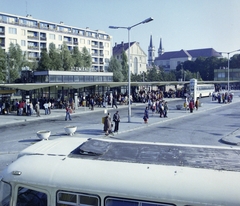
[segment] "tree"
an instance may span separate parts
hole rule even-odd
[[[62,50],[61,54],[63,63],[63,70],[66,71],[71,71],[71,69],[73,66],[73,60],[70,52],[66,44],[64,43],[62,46]]]
[[[83,61],[81,52],[80,52],[78,47],[73,47],[73,55],[72,53],[73,63],[74,69],[76,72],[78,68],[82,68],[83,66]]]
[[[59,51],[57,51],[57,50],[54,43],[50,43],[49,48],[49,56],[51,61],[50,62],[50,66],[49,70],[59,71],[63,70],[63,67],[62,58]]]
[[[116,82],[122,82],[124,78],[123,75],[121,71],[122,70],[121,65],[113,55],[110,60],[109,65],[108,71],[111,72],[113,72],[113,81]]]
[[[7,61],[6,54],[2,48],[0,46],[0,82],[5,82],[6,78],[7,65],[6,64]]]
[[[148,81],[159,81],[159,74],[158,74],[156,66],[154,65],[152,69],[148,72],[147,77]]]
[[[45,48],[41,50],[41,57],[39,61],[37,70],[39,71],[50,70],[51,66],[51,60],[47,52],[47,48],[46,50]]]
[[[129,68],[128,63],[128,59],[125,51],[123,49],[122,54],[122,59],[121,57],[122,61],[121,59],[122,73],[124,78],[123,81],[128,81],[128,70]]]
[[[13,82],[15,80],[20,77],[21,69],[23,66],[27,65],[27,62],[19,45],[17,43],[16,45],[12,43],[11,43],[9,48],[8,51],[8,60],[7,58],[8,65],[9,79],[9,83]]]
[[[240,54],[236,54],[230,58],[230,66],[228,67],[233,68],[240,68]]]
[[[83,65],[82,65],[84,69],[89,68],[91,67],[92,63],[92,58],[88,51],[86,47],[83,47],[82,52]]]

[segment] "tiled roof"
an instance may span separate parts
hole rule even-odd
[[[155,58],[155,60],[168,60],[174,58],[179,58],[190,57],[194,58],[203,57],[210,57],[212,56],[217,57],[221,57],[222,55],[218,52],[216,51],[212,48],[207,48],[205,49],[187,50],[174,51],[170,52],[166,52],[164,53],[160,56]]]
[[[118,44],[113,47],[113,55],[117,55],[122,54],[123,49],[125,51],[128,49],[129,45],[128,43],[120,43],[122,44]],[[130,47],[135,43],[137,42],[130,42]]]

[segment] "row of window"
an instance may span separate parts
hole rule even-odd
[[[90,37],[104,39],[109,39],[109,36],[105,34],[100,34],[96,32],[90,31],[74,28],[68,27],[61,25],[54,24],[43,22],[39,22],[35,20],[19,18],[17,17],[9,16],[1,14],[0,15],[0,22],[8,23],[13,24],[18,24],[22,26],[44,29],[53,30],[61,32],[71,33],[79,35],[84,35]]]
[[[35,78],[34,82],[39,83],[43,83],[66,82],[111,82],[113,81],[113,77],[111,76],[82,76],[62,75],[43,75],[39,76],[35,76],[34,78]]]
[[[64,41],[70,43],[74,42],[72,43],[80,42],[79,43],[83,44],[87,43],[88,45],[97,46],[98,46],[98,42],[94,42],[94,41],[87,40],[87,42],[85,42],[85,39],[81,39],[81,37],[79,42],[78,40],[78,38],[74,38],[60,35],[58,35],[58,39],[60,41]],[[9,34],[17,34],[17,28],[9,27]],[[109,48],[109,46],[110,46],[108,42],[106,42],[105,41],[104,46],[102,42],[99,42],[99,47],[102,48],[104,47]],[[49,39],[54,40],[56,40],[57,39],[56,37],[57,35],[52,33],[49,34]],[[38,34],[37,34],[33,32],[29,32],[28,30],[28,36],[31,37],[37,37]],[[41,40],[47,40],[46,33],[40,33]],[[21,31],[21,35],[24,36],[26,36],[26,30],[22,29]]]
[[[99,206],[101,205],[101,201],[99,196],[86,194],[76,193],[70,192],[61,191],[57,192],[57,197],[56,202],[57,200],[57,206],[69,206],[73,205],[74,206],[78,205],[91,206]],[[20,187],[18,191],[18,194],[17,205],[35,205],[46,206],[48,205],[47,200],[47,194],[43,192],[37,191],[30,189],[22,187]],[[165,203],[160,203],[152,202],[141,200],[135,200],[113,197],[108,197],[106,198],[105,199],[105,206],[174,206],[173,204]]]

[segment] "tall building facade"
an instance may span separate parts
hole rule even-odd
[[[86,47],[92,57],[92,71],[104,71],[108,68],[109,60],[112,54],[111,36],[107,34],[103,31],[86,29],[69,26],[66,25],[62,22],[58,23],[54,23],[46,21],[35,19],[29,15],[26,17],[18,16],[4,13],[0,13],[0,45],[7,53],[10,43],[19,44],[22,50],[22,51],[26,52],[26,56],[29,61],[39,60],[41,51],[44,48],[48,49],[50,43],[54,43],[57,49],[61,50],[63,43],[66,43],[70,52],[74,47],[78,47],[81,52],[83,47]]]
[[[147,57],[146,53],[142,50],[138,42],[130,42],[130,49],[129,47],[129,43],[125,43],[123,42],[120,44],[115,44],[115,46],[113,48],[113,56],[119,61],[123,60],[122,59],[122,52],[125,51],[127,56],[128,56],[128,50],[130,53],[130,69],[131,73],[136,74],[141,74],[142,72],[146,72],[147,70],[146,65],[147,67]]]

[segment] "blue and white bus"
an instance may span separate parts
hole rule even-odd
[[[116,206],[214,206],[212,205],[240,206],[240,171],[239,148],[184,145],[158,143],[132,142],[103,139],[85,139],[81,137],[69,137],[52,140],[43,140],[22,151],[17,159],[2,172],[0,180],[0,206]]]

